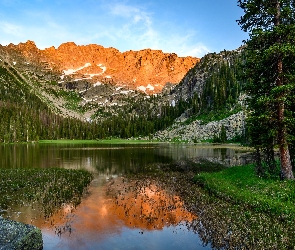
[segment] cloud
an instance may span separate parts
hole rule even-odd
[[[200,42],[194,43],[197,40],[195,31],[186,31],[171,21],[164,24],[157,22],[152,12],[148,12],[144,7],[129,5],[125,3],[110,3],[108,6],[110,13],[115,19],[120,17],[120,24],[117,26],[113,26],[113,29],[108,29],[109,32],[112,32],[112,37],[124,43],[132,50],[138,50],[146,48],[159,49],[169,53],[176,53],[180,56],[192,56],[201,57],[210,51],[205,45]]]
[[[192,56],[201,58],[202,57],[206,54],[212,51],[208,48],[208,47],[201,43],[198,43],[198,44],[186,46],[185,44],[179,51],[179,56]]]
[[[47,47],[61,43],[69,39],[74,38],[70,32],[62,24],[58,24],[48,13],[42,12],[26,12],[25,19],[22,25],[16,24],[9,22],[4,21],[0,22],[0,31],[2,34],[0,38],[0,43],[3,45],[11,43],[11,42],[16,44],[20,42],[24,42],[28,40],[33,40],[39,48],[43,49]]]
[[[131,19],[135,25],[137,23],[140,21],[142,21],[148,25],[151,23],[151,14],[145,11],[144,11],[142,7],[134,6],[129,5],[121,3],[114,3],[109,5],[109,9],[110,9],[112,15],[119,16],[126,18],[129,20]]]
[[[15,24],[3,21],[1,22],[0,23],[0,30],[5,33],[11,35],[19,37],[21,37],[23,32],[23,27],[20,26]]]
[[[169,38],[161,41],[161,46],[166,47],[169,52],[174,52],[178,54],[178,56],[188,56],[201,57],[210,52],[210,49],[201,42],[195,42],[197,41],[196,37],[196,33],[193,31],[189,31],[185,32],[181,33],[177,33],[169,36]],[[177,51],[174,50],[177,48]]]
[[[120,39],[128,41],[134,45],[139,44],[143,45],[155,39],[157,35],[157,33],[153,26],[152,13],[148,12],[142,7],[138,6],[134,6],[122,3],[113,3],[108,6],[109,8],[110,14],[116,18],[120,17],[124,19],[115,27],[114,26],[115,31],[115,35]]]
[[[135,34],[135,36],[139,35],[143,35],[143,33],[146,37],[148,34],[151,35],[154,33],[152,25],[153,25],[152,18],[152,14],[147,12],[140,7],[128,5],[121,3],[115,3],[117,4],[112,4],[112,6],[110,6],[110,13],[116,17],[123,17],[124,21],[122,25],[124,32],[127,32],[127,35],[133,33],[131,34]]]

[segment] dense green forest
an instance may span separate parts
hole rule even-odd
[[[225,109],[230,109],[236,105],[242,88],[242,84],[237,80],[237,76],[239,73],[240,68],[239,66],[240,62],[238,54],[235,57],[231,56],[231,60],[219,60],[211,67],[209,71],[209,75],[206,81],[202,95],[201,105],[200,109],[204,112],[217,111]],[[225,52],[227,56],[227,52],[225,51]]]
[[[92,139],[94,134],[97,133],[95,124],[87,124],[78,120],[69,118],[63,118],[60,116],[55,114],[37,97],[29,86],[15,73],[11,67],[8,71],[5,67],[0,67],[0,94],[1,98],[0,107],[0,114],[1,118],[0,129],[0,142],[12,142],[35,141],[41,139],[75,138]]]
[[[248,96],[248,121],[250,144],[256,148],[256,167],[257,172],[260,176],[267,175],[277,175],[277,163],[275,157],[275,148],[278,148],[280,159],[280,175],[281,179],[294,179],[292,168],[292,162],[294,168],[294,100],[295,50],[295,5],[294,1],[286,0],[263,1],[257,0],[239,0],[238,5],[243,9],[244,13],[238,22],[242,30],[249,33],[249,38],[246,42],[245,49],[245,59],[243,63],[243,76],[247,83],[245,89]],[[262,156],[266,159],[261,160]]]

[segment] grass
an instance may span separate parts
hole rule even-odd
[[[278,179],[267,179],[261,178],[255,175],[254,166],[252,165],[248,165],[246,166],[239,166],[230,168],[214,173],[199,173],[194,177],[194,181],[210,193],[218,197],[258,212],[264,212],[284,218],[290,219],[290,220],[295,218],[295,181],[281,181]]]
[[[13,209],[16,205],[23,204],[31,204],[38,203],[45,217],[50,215],[65,204],[70,204],[75,207],[80,203],[83,193],[93,178],[92,174],[84,170],[74,170],[55,168],[44,169],[28,168],[24,168],[22,169],[0,169],[0,211],[5,211]]]
[[[198,115],[194,115],[189,118],[182,123],[186,125],[189,124],[196,120],[197,120],[201,121],[201,125],[205,125],[213,121],[219,121],[224,119],[241,111],[242,111],[242,108],[238,106],[232,110],[225,109],[219,110],[209,111],[205,111],[202,113]]]
[[[207,113],[201,114],[197,117],[197,120],[201,120],[203,125],[207,124],[210,122],[215,121],[219,121],[229,117],[230,116],[235,114],[241,111],[242,109],[239,107],[234,108],[236,109],[230,110],[226,110],[212,111]]]
[[[94,140],[70,140],[66,139],[54,140],[40,140],[39,143],[44,144],[53,144],[51,143],[60,144],[130,144],[149,143],[155,143],[148,140],[137,140],[117,139],[117,138],[115,139],[111,138],[113,139]]]
[[[58,91],[58,95],[64,98],[65,102],[66,100],[65,106],[67,109],[75,111],[81,113],[83,113],[83,107],[81,107],[80,103],[82,100],[82,99],[76,91],[67,91],[62,89]]]

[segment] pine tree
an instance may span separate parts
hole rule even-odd
[[[238,22],[244,32],[249,32],[250,38],[246,43],[246,52],[245,75],[249,80],[246,89],[251,99],[249,100],[250,116],[252,120],[260,120],[261,124],[256,122],[256,126],[260,126],[261,134],[253,133],[261,138],[260,142],[270,130],[275,130],[276,139],[279,146],[281,166],[281,179],[294,179],[288,146],[288,132],[289,128],[288,119],[293,117],[288,117],[289,112],[288,107],[286,102],[294,89],[294,81],[291,81],[291,76],[295,74],[294,60],[295,60],[295,0],[238,0],[238,5],[244,10],[244,14]],[[263,125],[267,124],[267,127],[263,127]]]

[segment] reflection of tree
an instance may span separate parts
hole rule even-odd
[[[224,161],[227,155],[227,150],[228,149],[224,148],[219,149],[221,150],[221,155],[222,161]]]
[[[171,157],[156,153],[155,151],[156,145],[131,145],[91,144],[86,145],[70,144],[37,144],[2,145],[0,148],[0,153],[1,157],[0,162],[1,166],[19,168],[26,167],[49,168],[47,167],[81,168],[85,168],[91,171],[95,171],[101,174],[118,174],[135,173],[141,171],[143,166],[155,162],[166,163],[171,161]]]

